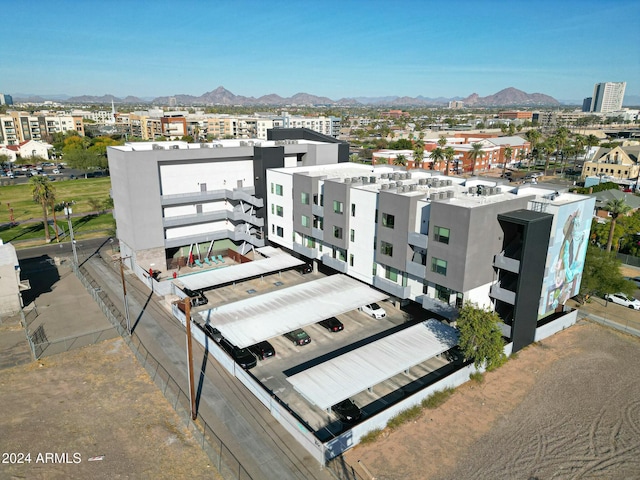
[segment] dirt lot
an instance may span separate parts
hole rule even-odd
[[[575,326],[524,350],[495,372],[486,374],[483,384],[470,382],[460,387],[448,401],[436,410],[426,410],[416,422],[404,425],[395,431],[383,433],[384,437],[371,445],[359,446],[346,453],[347,462],[359,471],[359,459],[377,480],[478,479],[640,479],[640,385],[638,374],[640,370],[640,340],[591,323],[581,322]]]
[[[123,479],[144,478],[165,479],[188,478],[220,478],[208,458],[121,339],[114,339],[95,345],[0,371],[0,400],[2,404],[0,423],[0,478],[57,479]],[[31,463],[15,464],[16,458],[5,453],[30,454]],[[58,458],[46,457],[47,453],[58,454]],[[91,457],[103,458],[90,461]]]

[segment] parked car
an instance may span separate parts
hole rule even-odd
[[[303,329],[297,329],[293,331],[286,333],[284,336],[294,343],[296,345],[300,346],[308,344],[312,341],[310,337]]]
[[[631,281],[637,286],[635,287],[640,288],[640,277],[631,277],[627,279]]]
[[[248,370],[256,366],[257,362],[256,357],[246,348],[239,348],[231,343],[225,338],[223,337],[219,343],[222,348],[232,357],[235,362],[243,368]]]
[[[386,311],[380,306],[376,302],[371,304],[360,306],[359,310],[373,317],[374,318],[378,319],[386,317]]]
[[[331,407],[332,411],[333,411],[341,422],[347,424],[353,424],[357,422],[361,417],[362,413],[359,407],[356,406],[354,402],[349,399],[347,399]]]
[[[267,341],[263,341],[251,346],[247,348],[260,360],[264,360],[266,358],[273,357],[276,353],[274,347]]]
[[[338,332],[344,329],[343,323],[335,317],[330,317],[317,323],[331,332]]]
[[[207,335],[208,336],[213,340],[218,343],[220,343],[223,337],[222,336],[220,331],[216,328],[207,323],[203,325],[203,329]]]
[[[60,170],[58,168],[54,168],[52,171],[52,174],[60,174]]]
[[[605,299],[613,303],[614,303],[638,310],[640,310],[640,300],[638,300],[633,297],[631,297],[619,292],[619,293],[605,295]]]
[[[299,267],[299,271],[301,274],[305,274],[312,273],[313,271],[313,265],[309,263],[305,263],[305,264]]]
[[[191,298],[191,307],[195,307],[207,304],[208,300],[204,294],[201,290],[196,291],[185,288],[184,290],[185,294]]]

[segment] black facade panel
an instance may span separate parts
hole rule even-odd
[[[333,137],[322,134],[306,128],[276,128],[276,129],[267,129],[267,136],[268,140],[291,140],[300,139],[330,143],[338,143],[338,163],[349,162],[349,144]]]
[[[254,147],[254,156],[253,165],[254,175],[255,197],[262,198],[265,202],[265,206],[256,210],[256,216],[267,219],[266,211],[267,207],[266,202],[268,185],[266,179],[266,170],[273,168],[280,168],[284,167],[284,147],[270,147],[266,148],[258,147]]]

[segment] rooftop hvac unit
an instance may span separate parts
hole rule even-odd
[[[396,184],[397,187],[401,187],[402,186],[402,182],[401,181],[397,181]]]
[[[367,184],[368,182],[368,177],[364,176],[360,178],[362,179],[361,180],[363,184]]]
[[[397,173],[393,173],[393,180],[399,180],[400,178],[400,174],[396,172]]]
[[[488,196],[489,192],[488,193],[488,188],[485,187],[481,189],[481,195],[484,196]]]
[[[423,178],[421,178],[418,180],[418,184],[421,185],[426,185],[427,183],[427,179]]]
[[[240,146],[247,146],[249,145],[248,142],[244,141],[240,141]]]
[[[209,148],[209,144],[205,143],[200,143],[200,148]]]
[[[453,198],[454,196],[454,191],[452,190],[447,190],[446,193],[447,198]]]
[[[452,180],[448,179],[447,181],[446,179],[446,185],[448,186],[452,186]]]
[[[502,191],[501,187],[495,187],[495,193],[497,194],[501,194],[502,192]]]
[[[389,184],[387,183],[385,183],[381,185],[381,190],[388,190],[389,188]]]
[[[351,180],[352,183],[358,183],[360,180],[360,178],[358,177],[352,177]]]
[[[170,148],[173,149],[179,149],[179,145],[171,145]]]
[[[163,149],[165,148],[160,145],[156,144],[152,144],[152,149],[155,150],[165,150]]]
[[[417,191],[418,184],[417,186],[417,184],[413,184],[411,185],[410,186],[410,191]]]
[[[412,174],[410,172],[406,172],[405,176],[406,176],[407,179],[411,179],[412,178]]]
[[[439,197],[438,193],[431,193],[429,199],[432,201],[439,199]]]
[[[372,183],[376,183],[377,179],[376,176],[370,176],[369,178],[369,182]]]
[[[448,198],[446,196],[446,192],[444,191],[440,192],[439,193],[439,199],[444,199]]]
[[[344,178],[344,183],[351,183],[352,179],[348,177],[346,178]]]
[[[476,192],[476,188],[472,186],[468,187],[468,193],[470,194],[474,194]]]
[[[223,145],[221,144],[213,144],[212,147],[217,148],[223,148]]]
[[[381,176],[382,179],[387,179],[389,178],[389,174],[387,173],[382,173]]]
[[[402,180],[406,179],[406,174],[404,173],[399,173],[399,179]]]

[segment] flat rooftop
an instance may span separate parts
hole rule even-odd
[[[196,150],[210,148],[228,148],[251,147],[257,146],[262,147],[274,147],[284,145],[323,145],[327,143],[323,142],[303,139],[287,140],[283,140],[243,139],[226,139],[209,142],[197,143],[191,143],[183,141],[161,141],[139,142],[128,142],[121,146],[117,146],[109,147],[114,149],[127,152],[140,151],[165,150],[170,150],[174,149],[181,150]]]

